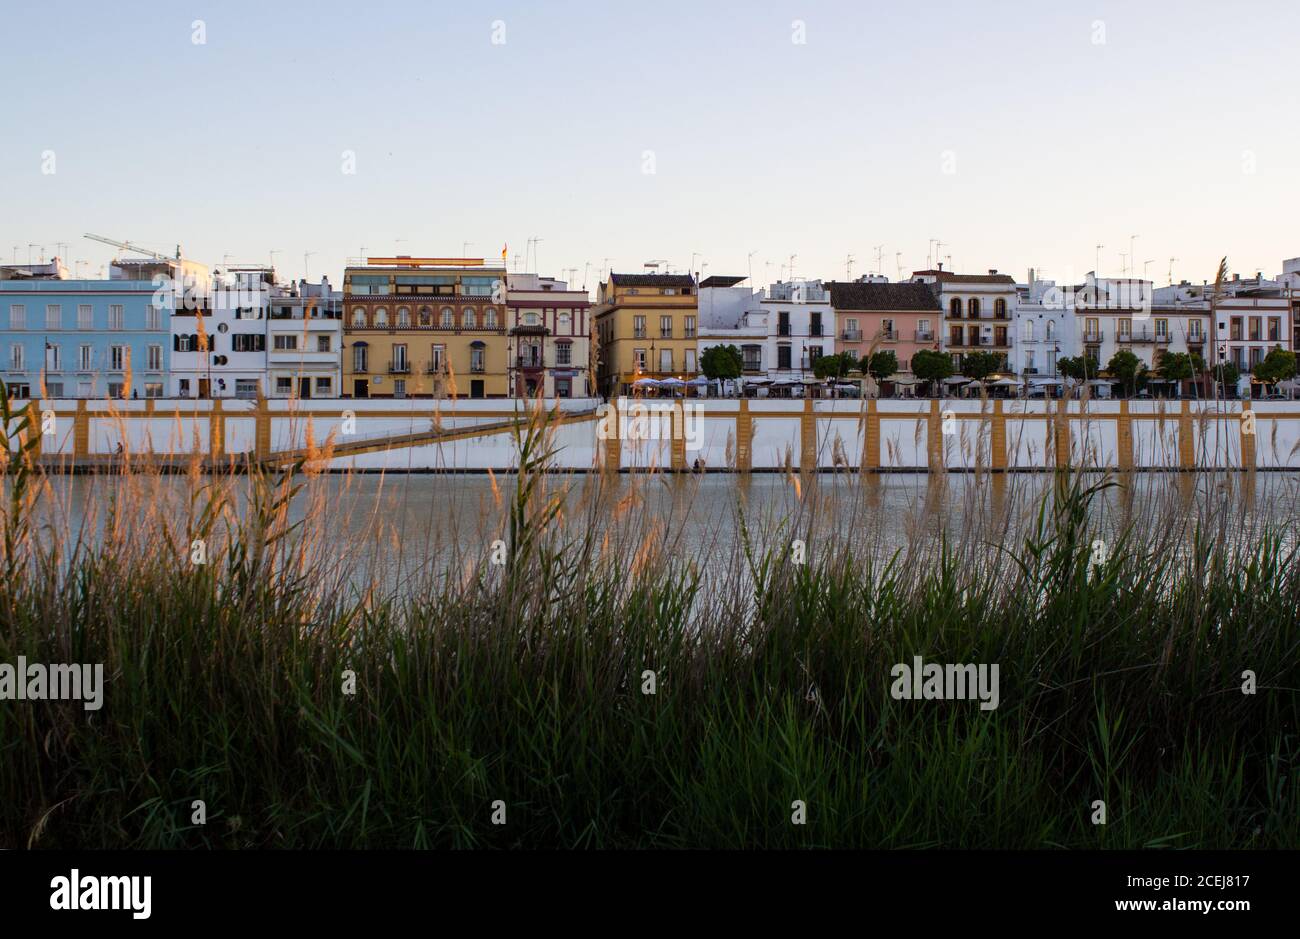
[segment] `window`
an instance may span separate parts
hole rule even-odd
[[[1120,318],[1117,322],[1117,331],[1119,339],[1131,338],[1132,322],[1130,318]]]
[[[147,354],[146,367],[148,371],[161,371],[163,366],[162,363],[163,358],[161,345],[152,344],[147,347]]]
[[[258,379],[237,379],[235,383],[235,392],[237,398],[247,400],[256,399],[258,392]]]
[[[93,307],[88,304],[78,305],[77,320],[77,327],[81,330],[89,330],[93,329]]]
[[[960,318],[962,311],[962,304],[960,298],[953,298],[950,302],[950,316]]]
[[[669,373],[673,371],[673,350],[669,348],[660,349],[659,371],[665,373]]]
[[[110,381],[107,385],[107,392],[109,397],[114,398],[122,398],[124,391],[124,384],[121,382],[116,382]]]
[[[894,327],[894,320],[890,319],[882,319],[882,334],[885,339],[895,339],[896,335]]]
[[[331,337],[328,335],[317,335],[317,352],[323,352],[327,353],[331,351]]]
[[[179,397],[188,397],[190,394],[190,379],[179,379],[178,391]],[[83,383],[83,385],[87,385],[90,383]]]
[[[61,329],[61,324],[62,310],[61,305],[55,304],[50,304],[46,306],[46,329],[53,331]]]
[[[1268,340],[1271,342],[1280,342],[1280,324],[1281,322],[1279,317],[1270,317],[1268,321]]]
[[[1230,339],[1234,341],[1241,341],[1243,333],[1243,321],[1241,317],[1233,317],[1230,322]]]
[[[276,381],[276,393],[283,395],[291,394],[293,385],[291,377],[283,376],[277,376]]]
[[[556,345],[556,366],[567,366],[571,364],[571,345],[568,343],[561,343]]]
[[[684,371],[688,373],[694,373],[696,370],[696,349],[687,349],[684,353]]]
[[[995,300],[995,317],[1001,319],[1005,319],[1007,314],[1007,305],[1005,299],[1000,298]]]
[[[392,362],[392,370],[396,373],[405,373],[409,371],[409,363],[406,344],[395,344],[392,348],[393,361]]]
[[[762,368],[762,347],[758,345],[744,345],[742,348],[743,371],[760,371]]]
[[[57,345],[51,344],[46,346],[46,367],[48,371],[61,371],[61,348]]]
[[[1263,356],[1263,349],[1258,346],[1254,346],[1249,349],[1249,365],[1251,372],[1262,362]]]
[[[790,344],[782,344],[777,346],[777,368],[787,370],[791,368],[792,354],[792,350]]]
[[[571,316],[568,312],[563,312],[558,315],[558,320],[557,333],[572,335],[571,322]]]
[[[111,330],[123,330],[125,326],[124,321],[124,307],[119,304],[113,304],[109,306],[108,327]]]
[[[277,334],[273,336],[273,348],[277,351],[292,351],[297,349],[297,342],[298,336],[295,334]]]
[[[92,369],[93,365],[93,355],[92,346],[88,344],[81,344],[78,348],[78,369],[84,371]]]
[[[329,377],[317,377],[315,380],[315,393],[319,396],[330,396],[332,393],[332,379]]]
[[[555,379],[555,395],[559,398],[567,398],[571,397],[571,383],[569,379]]]
[[[64,397],[64,386],[62,382],[47,382],[46,390],[49,398],[58,399]]]
[[[475,309],[470,307],[465,307],[462,311],[462,328],[469,329],[473,329],[477,328],[477,313]]]
[[[1191,320],[1189,323],[1188,335],[1190,340],[1195,340],[1200,338],[1202,324],[1200,320]]]
[[[646,319],[644,315],[637,315],[633,317],[633,338],[640,339],[646,338]]]
[[[418,314],[418,322],[420,327],[432,327],[432,315],[431,310],[427,307],[421,307]]]
[[[447,307],[442,309],[440,316],[440,324],[441,328],[448,329],[453,328],[454,320],[454,313],[451,308]]]
[[[484,314],[484,326],[488,329],[494,329],[498,328],[498,315],[495,307],[486,307]]]
[[[443,370],[445,366],[445,346],[440,344],[436,344],[432,346],[431,353],[430,367],[432,372],[437,373]]]
[[[672,338],[673,332],[673,321],[671,315],[661,315],[660,320],[660,338]]]
[[[353,371],[357,373],[364,373],[368,372],[368,346],[353,346]]]
[[[1055,332],[1055,321],[1050,319],[1045,322],[1045,336],[1047,341],[1051,341],[1054,340]]]
[[[398,309],[396,324],[398,328],[409,328],[411,324],[410,312],[408,308],[403,307]]]
[[[647,366],[647,355],[645,349],[634,349],[634,367],[636,371],[641,372],[646,370]]]
[[[151,330],[161,330],[161,312],[159,308],[151,304],[146,307],[146,329]]]
[[[1034,341],[1035,330],[1033,321],[1027,319],[1022,321],[1021,326],[1021,341],[1030,342]]]
[[[536,327],[539,323],[538,318],[538,314],[534,312],[527,312],[523,314],[523,325],[531,327]]]
[[[386,328],[388,324],[388,316],[386,308],[380,307],[374,311],[374,326],[377,328]]]
[[[25,368],[24,355],[24,346],[19,343],[12,343],[10,353],[10,370],[20,371]]]
[[[114,345],[109,347],[110,358],[109,370],[114,371],[124,371],[129,358],[128,347],[121,345]]]
[[[161,398],[163,395],[163,384],[160,382],[149,382],[145,384],[145,398]]]
[[[1087,318],[1085,321],[1085,337],[1088,341],[1097,342],[1100,336],[1099,321],[1097,318]]]
[[[968,318],[979,318],[981,311],[981,306],[979,298],[971,298],[968,302]]]
[[[1155,329],[1155,334],[1157,338],[1165,339],[1168,335],[1168,319],[1157,319],[1154,321]]]
[[[265,334],[248,334],[238,333],[232,335],[232,352],[262,352],[266,351]]]
[[[361,308],[355,308],[353,312],[352,321],[352,326],[355,328],[364,328],[366,325],[366,320],[365,311]]]
[[[1262,337],[1261,328],[1261,321],[1260,317],[1249,317],[1249,335],[1250,341],[1260,341]]]
[[[791,336],[791,330],[789,312],[785,310],[778,312],[778,335],[783,336]]]
[[[821,313],[818,311],[812,311],[810,314],[810,325],[809,334],[814,337],[822,335],[822,328]]]
[[[22,330],[26,328],[26,310],[24,305],[20,304],[15,304],[10,306],[10,328],[14,330]]]
[[[471,350],[471,372],[478,372],[480,373],[485,371],[485,350],[481,347],[473,347]]]
[[[696,317],[692,315],[685,316],[684,334],[686,338],[695,338],[696,334]]]

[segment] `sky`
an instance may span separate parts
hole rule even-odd
[[[1292,2],[945,2],[880,4],[850,0],[725,0],[462,2],[399,0],[116,0],[112,3],[3,0],[5,30],[0,39],[0,259],[61,255],[75,272],[94,277],[115,252],[82,237],[90,231],[211,264],[274,262],[282,277],[341,278],[344,265],[360,255],[511,257],[510,264],[596,288],[600,270],[639,271],[651,260],[675,270],[752,276],[756,286],[785,277],[845,278],[879,270],[893,279],[941,259],[950,269],[1074,280],[1086,273],[1146,275],[1157,282],[1212,279],[1220,256],[1242,275],[1279,273],[1282,259],[1300,255],[1299,4]]]

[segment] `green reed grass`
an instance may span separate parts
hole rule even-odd
[[[310,462],[280,476],[194,477],[178,501],[146,470],[113,480],[96,526],[62,527],[53,490],[15,440],[5,512],[0,662],[103,662],[108,680],[103,710],[87,714],[78,702],[0,702],[0,845],[7,847],[678,848],[1282,848],[1300,845],[1299,586],[1293,532],[1266,528],[1232,538],[1233,516],[1216,502],[1189,523],[1138,506],[1105,525],[1094,508],[1116,481],[1064,475],[1018,517],[977,509],[955,535],[926,509],[904,549],[884,546],[868,480],[850,480],[856,500],[824,498],[825,483],[796,480],[797,510],[766,522],[737,503],[738,542],[691,552],[646,507],[647,487],[696,485],[660,476],[627,483],[597,475],[577,483],[544,474],[553,448],[553,417],[538,409],[518,438],[521,473],[499,482],[495,503],[484,507],[480,553],[435,540],[419,565],[392,535],[404,519],[377,520],[367,561],[339,541],[341,507],[326,500]],[[889,669],[918,655],[928,662],[999,663],[1001,707],[984,713],[975,702],[893,701]],[[509,545],[505,569],[488,562],[495,537]],[[790,539],[807,539],[808,564],[792,563]],[[207,803],[207,825],[190,824],[194,799]],[[1240,693],[1244,669],[1258,675],[1258,694]],[[807,803],[807,825],[790,824],[793,801]],[[190,563],[196,538],[208,545],[207,564]],[[1090,822],[1096,799],[1107,802],[1107,825]],[[642,694],[643,671],[656,672],[657,694]],[[506,803],[507,824],[492,825],[494,801]],[[341,693],[346,670],[356,672],[356,696]],[[20,423],[0,396],[6,433]],[[1105,563],[1092,563],[1095,540],[1106,541]],[[576,503],[559,497],[564,485],[581,491]]]

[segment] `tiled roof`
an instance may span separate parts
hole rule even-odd
[[[690,275],[655,274],[628,274],[610,273],[610,283],[614,285],[628,287],[694,287],[694,281]]]
[[[836,283],[831,284],[831,303],[834,308],[847,310],[914,311],[940,312],[941,308],[935,295],[925,284],[911,283]]]
[[[914,272],[912,276],[930,276],[943,283],[997,283],[1015,285],[1015,280],[1012,276],[1003,274],[988,274],[980,275],[958,274],[949,271],[927,270]]]
[[[712,275],[700,282],[700,288],[707,288],[714,287],[723,288],[728,288],[736,285],[746,280],[747,276]]]

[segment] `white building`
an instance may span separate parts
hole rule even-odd
[[[965,275],[943,270],[941,265],[938,269],[913,272],[911,281],[928,284],[938,297],[943,313],[942,349],[951,355],[956,368],[960,371],[962,358],[968,352],[990,352],[1000,354],[1010,367],[1014,341],[1012,326],[1015,307],[1019,298],[1014,278],[990,269],[986,275]]]
[[[699,332],[698,346],[701,356],[707,348],[719,345],[736,345],[741,351],[746,376],[794,383],[813,376],[813,362],[820,356],[835,353],[834,318],[829,291],[821,280],[778,282],[759,292],[741,284],[746,278],[713,276],[701,282],[698,299]]]
[[[269,302],[267,357],[269,397],[310,399],[339,397],[341,393],[342,291],[333,290],[326,276],[317,284],[300,281],[284,287],[271,287]]]
[[[169,381],[171,396],[181,398],[234,398],[251,399],[268,394],[267,323],[275,274],[272,268],[242,267],[228,270],[226,278],[198,297],[173,311],[170,318],[173,345]]]
[[[1011,372],[1031,381],[1035,378],[1054,378],[1059,376],[1058,363],[1062,358],[1078,356],[1077,333],[1073,306],[1063,303],[1054,281],[1036,279],[1034,270],[1030,270],[1028,283],[1017,287],[1018,301],[1012,311],[1011,350],[1008,357]]]

